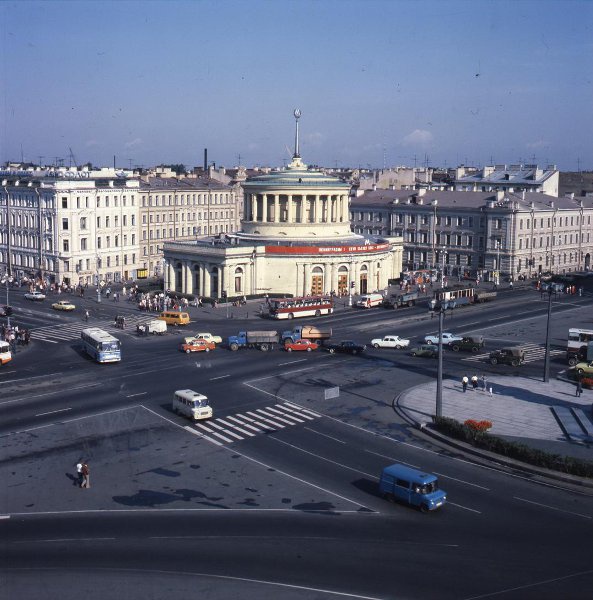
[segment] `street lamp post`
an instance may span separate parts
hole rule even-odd
[[[496,267],[496,272],[495,283],[498,288],[500,281],[500,240],[497,240],[496,243],[497,256]]]
[[[550,327],[551,323],[552,303],[552,294],[555,292],[550,284],[547,291],[549,296],[548,301],[548,307],[547,322],[546,333],[545,354],[544,369],[543,382],[549,382],[550,360]]]
[[[100,278],[100,274],[99,270],[100,266],[100,258],[98,254],[96,257],[96,261],[97,283],[97,303],[101,303],[101,297]]]
[[[438,308],[439,319],[438,336],[438,353],[437,380],[436,403],[435,413],[437,417],[442,417],[442,392],[443,370],[443,342],[442,338],[443,334],[443,324],[445,311],[448,310],[449,306],[448,302],[440,301]],[[437,300],[433,299],[430,303],[431,310],[434,312],[437,306]]]
[[[9,306],[9,285],[13,280],[12,276],[11,276],[7,274],[2,278],[2,283],[4,283],[6,287],[6,303],[7,309]],[[9,329],[11,327],[10,316],[11,315],[7,314],[7,325]]]
[[[445,258],[447,253],[446,251],[446,247],[444,246],[440,249],[436,251],[441,254],[441,288],[446,287],[444,286],[445,268]]]

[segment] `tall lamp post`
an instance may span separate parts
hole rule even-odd
[[[544,369],[543,382],[549,382],[550,360],[550,331],[552,308],[552,295],[554,292],[551,283],[548,288],[548,307],[547,322],[546,333],[545,354]]]
[[[445,259],[447,254],[446,247],[444,246],[440,249],[436,251],[441,255],[441,288],[446,287],[444,286],[445,270]]]
[[[11,325],[10,318],[10,314],[11,310],[9,306],[9,283],[13,282],[13,277],[7,274],[5,274],[1,281],[5,284],[6,288],[6,293],[7,321],[7,325],[9,329]]]
[[[442,391],[443,369],[443,345],[442,341],[443,331],[443,324],[445,312],[449,309],[449,303],[445,301],[439,301],[437,306],[437,300],[433,298],[430,302],[430,308],[433,313],[437,309],[439,314],[438,343],[438,355],[437,380],[436,403],[435,413],[437,417],[442,417]]]
[[[97,283],[97,303],[101,303],[101,297],[100,276],[100,258],[98,254],[96,256],[96,261]]]
[[[498,287],[500,283],[500,247],[501,245],[500,240],[496,240],[496,247],[497,255],[496,266],[495,285]]]

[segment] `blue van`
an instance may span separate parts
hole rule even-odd
[[[422,472],[400,464],[394,464],[384,468],[381,474],[379,485],[380,492],[391,501],[399,500],[411,505],[419,507],[422,512],[434,510],[444,505],[446,501],[446,492],[438,488],[438,481],[435,475]]]

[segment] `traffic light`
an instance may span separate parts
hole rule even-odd
[[[224,299],[228,298],[227,297],[227,293],[224,289],[221,293],[221,297]]]
[[[350,283],[350,287],[352,290],[355,286],[355,283],[356,282],[352,281]]]

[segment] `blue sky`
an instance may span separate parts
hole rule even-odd
[[[593,2],[587,0],[443,1],[309,1],[213,1],[192,2],[0,2],[0,161],[24,159],[49,163],[62,156],[68,165],[69,146],[78,161],[110,166],[115,154],[118,166],[183,163],[189,166],[202,165],[205,146],[216,165],[236,166],[240,155],[242,164],[281,166],[294,147],[294,107],[301,108],[301,154],[307,164],[374,167],[417,164],[444,165],[531,162],[552,163],[564,170],[593,169]]]

